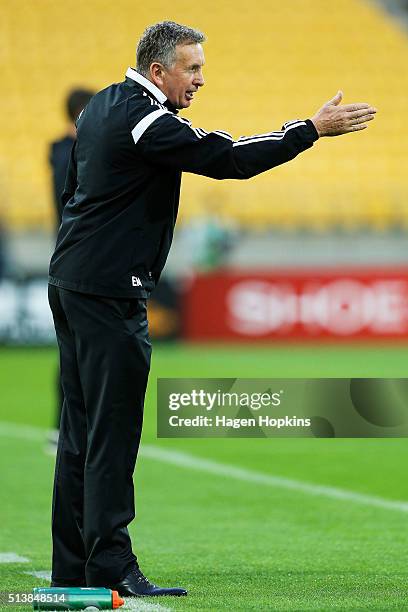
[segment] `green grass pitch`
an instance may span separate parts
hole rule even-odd
[[[190,592],[188,598],[127,601],[124,610],[276,610],[408,610],[408,513],[405,508],[383,508],[351,498],[337,500],[324,494],[313,494],[301,488],[286,489],[174,464],[147,455],[140,455],[136,478],[137,517],[130,528],[135,550],[145,573],[158,584],[186,586]],[[406,377],[408,373],[408,346],[284,346],[252,347],[155,345],[147,401],[143,444],[185,453],[223,465],[370,496],[408,502],[408,481],[407,476],[408,440],[308,440],[241,439],[187,440],[157,440],[155,434],[155,390],[157,377],[300,377],[359,376]],[[0,563],[0,591],[29,591],[35,586],[47,586],[47,582],[23,572],[50,570],[50,498],[54,458],[45,453],[42,430],[23,427],[48,428],[52,422],[56,352],[51,349],[0,349],[0,458],[1,464],[0,553],[13,552],[30,560],[25,563]],[[1,610],[12,612],[30,607],[0,606]]]

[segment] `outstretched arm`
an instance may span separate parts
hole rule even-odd
[[[189,121],[174,114],[163,108],[157,108],[137,122],[132,131],[133,139],[141,157],[150,163],[206,176],[217,179],[246,179],[293,159],[301,152],[311,147],[319,136],[337,135],[366,128],[365,123],[373,118],[376,110],[367,104],[354,104],[339,106],[342,95],[340,91],[335,97],[327,103],[310,119],[289,121],[282,126],[281,130],[234,139],[226,132],[219,130],[208,132],[200,128],[194,128]]]
[[[156,118],[138,140],[137,126],[132,132],[139,153],[143,159],[153,164],[202,175],[216,179],[246,179],[293,159],[302,151],[312,146],[314,141],[318,139],[318,134],[311,120],[298,120],[287,122],[281,130],[245,137],[234,140],[229,133],[219,130],[209,132],[200,128],[195,128],[186,120],[164,110],[160,116],[157,110]]]

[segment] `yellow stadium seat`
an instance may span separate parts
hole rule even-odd
[[[78,85],[99,89],[123,78],[126,67],[134,64],[135,43],[146,26],[167,17],[200,28],[207,34],[205,78],[207,83],[185,116],[206,129],[222,128],[237,136],[278,129],[285,120],[309,116],[341,87],[346,101],[369,101],[379,108],[378,118],[366,133],[323,140],[296,160],[248,182],[217,182],[195,176],[184,177],[180,222],[188,222],[206,209],[209,195],[219,203],[218,214],[255,228],[326,231],[340,228],[352,231],[365,228],[381,231],[396,227],[408,228],[408,204],[406,200],[407,134],[406,109],[408,37],[377,5],[359,0],[339,0],[328,7],[326,0],[290,0],[260,0],[253,5],[241,0],[214,3],[208,0],[194,6],[186,1],[138,3],[131,1],[81,0],[22,0],[0,4],[0,33],[3,53],[2,96],[0,102],[0,214],[11,227],[53,227],[48,150],[49,143],[64,132],[63,100],[70,87]]]

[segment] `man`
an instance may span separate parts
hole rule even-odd
[[[85,89],[77,88],[69,92],[65,102],[68,124],[65,135],[61,138],[51,143],[49,154],[49,160],[52,171],[53,189],[56,225],[57,231],[62,221],[62,195],[65,184],[65,180],[71,152],[76,136],[76,130],[75,123],[80,113],[90,100],[95,93]]]
[[[186,595],[181,588],[163,589],[151,584],[140,572],[126,528],[134,517],[133,473],[142,427],[143,404],[150,362],[150,345],[147,328],[146,300],[157,282],[168,255],[177,213],[182,170],[218,179],[246,179],[292,159],[321,136],[332,136],[364,129],[377,111],[367,104],[340,105],[341,91],[310,119],[286,122],[281,130],[233,140],[227,132],[196,129],[176,112],[188,106],[203,83],[203,34],[173,22],[162,22],[146,29],[137,47],[137,70],[129,68],[124,82],[112,85],[94,96],[79,118],[77,140],[73,149],[63,200],[63,219],[51,264],[49,294],[60,351],[62,382],[65,397],[55,473],[52,522],[53,538],[53,584],[57,586],[104,586],[117,589],[121,595]]]
[[[64,189],[66,176],[69,163],[70,155],[76,136],[76,130],[75,123],[80,113],[90,100],[94,93],[88,90],[77,88],[69,92],[66,101],[66,111],[68,124],[65,135],[61,138],[51,143],[49,153],[49,160],[52,172],[53,193],[56,227],[57,232],[62,220],[62,194]],[[63,400],[63,394],[60,379],[60,375],[58,371],[57,382],[57,402],[55,418],[55,428],[51,433],[49,438],[50,450],[55,453],[58,437]]]

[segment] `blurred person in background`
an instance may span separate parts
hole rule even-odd
[[[63,137],[51,143],[49,151],[49,162],[52,170],[53,190],[53,197],[57,232],[62,220],[62,194],[64,189],[67,171],[72,147],[76,138],[76,128],[75,123],[79,115],[94,94],[91,90],[76,88],[71,90],[66,99],[66,112],[68,123],[66,131]]]
[[[53,198],[56,228],[57,233],[62,220],[62,195],[64,188],[71,151],[76,138],[76,128],[75,123],[79,115],[94,94],[91,90],[79,88],[75,88],[70,91],[65,100],[65,106],[68,123],[65,134],[59,139],[51,143],[49,149],[49,161],[52,173]],[[57,401],[54,424],[54,429],[49,433],[47,452],[56,453],[60,423],[63,400],[63,392],[58,368],[56,389],[57,391]]]
[[[52,586],[107,586],[126,596],[187,595],[183,588],[161,588],[147,580],[139,567],[127,527],[135,517],[133,475],[142,429],[144,400],[150,366],[151,345],[148,332],[147,300],[159,279],[169,253],[178,210],[182,171],[186,171],[217,179],[247,179],[290,160],[313,145],[319,138],[363,130],[376,112],[368,103],[341,105],[341,91],[310,119],[288,121],[280,130],[234,140],[226,131],[209,131],[194,127],[177,112],[188,107],[203,84],[203,33],[167,20],[149,27],[142,36],[137,47],[137,69],[128,68],[124,82],[114,84],[95,95],[77,120],[78,136],[71,155],[63,201],[63,217],[50,267],[49,296],[60,352],[64,401],[55,472],[52,519],[53,552]]]
[[[234,244],[239,240],[238,233],[231,219],[227,222],[221,214],[222,205],[221,201],[210,196],[203,202],[200,213],[196,215],[184,230],[185,239],[186,257],[188,253],[191,257],[191,264],[194,271],[206,272],[210,272],[222,267],[226,262],[229,254]]]

